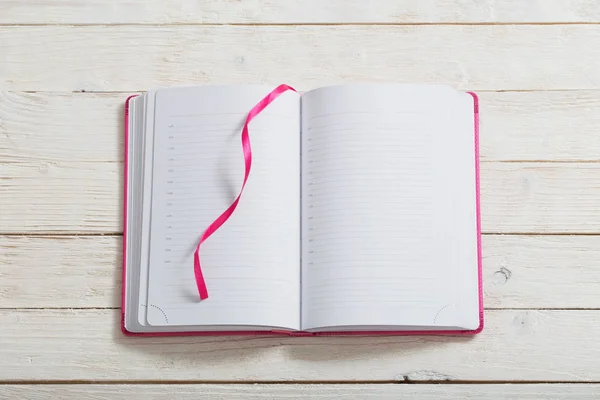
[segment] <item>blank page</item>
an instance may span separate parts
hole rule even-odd
[[[477,328],[478,322],[476,198],[473,109],[473,97],[443,86],[413,85],[359,85],[320,88],[307,93],[302,98],[303,216],[303,277],[302,328],[319,330],[384,329],[418,329]]]
[[[150,240],[147,321],[151,326],[198,326],[199,331],[205,327],[245,325],[299,329],[299,249],[300,199],[299,166],[299,95],[289,92],[282,95],[251,122],[249,130],[253,156],[251,173],[241,200],[232,217],[201,246],[201,262],[209,293],[209,299],[199,301],[193,271],[193,252],[202,233],[234,200],[241,187],[244,171],[244,160],[241,145],[241,130],[248,111],[273,88],[265,86],[209,86],[157,90],[155,98],[154,145]]]

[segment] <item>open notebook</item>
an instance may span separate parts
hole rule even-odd
[[[194,278],[193,252],[203,231],[230,205],[239,192],[245,174],[240,134],[247,114],[274,87],[257,85],[219,85],[158,89],[126,100],[125,222],[122,327],[126,334],[286,334],[309,335],[354,334],[474,334],[483,328],[479,214],[478,139],[477,96],[440,85],[352,84],[319,88],[302,94],[287,90],[264,109],[249,125],[253,159],[251,172],[238,207],[226,223],[202,245],[202,270],[210,296],[200,302]]]

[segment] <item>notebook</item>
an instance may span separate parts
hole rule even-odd
[[[286,85],[214,85],[162,88],[129,97],[125,103],[125,180],[122,329],[126,335],[295,335],[300,336],[378,334],[475,334],[483,330],[479,197],[478,102],[476,94],[434,84],[359,83],[321,87],[300,94]]]

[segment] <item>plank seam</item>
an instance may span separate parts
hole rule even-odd
[[[404,385],[408,384],[419,385],[462,385],[466,384],[477,385],[487,385],[510,384],[521,385],[525,384],[530,385],[542,385],[553,384],[557,385],[572,384],[586,385],[591,384],[600,384],[600,381],[554,381],[532,380],[417,380],[325,380],[321,381],[307,380],[303,380],[291,381],[287,380],[277,381],[246,381],[216,380],[212,381],[200,380],[82,380],[0,380],[0,386],[15,385],[63,385],[67,384],[74,385],[182,385],[253,385],[257,384],[266,385],[366,385]]]
[[[552,21],[498,22],[366,22],[353,21],[349,22],[287,22],[277,23],[273,22],[257,23],[213,23],[191,22],[153,23],[0,23],[0,27],[160,27],[179,26],[184,27],[188,26],[193,27],[199,26],[206,27],[307,27],[315,26],[313,27],[364,26],[382,26],[386,27],[421,26],[533,26],[551,26],[574,25],[600,25],[600,21]]]

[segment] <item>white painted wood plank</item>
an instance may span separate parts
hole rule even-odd
[[[482,92],[478,94],[480,101],[480,152],[482,161],[600,161],[600,112],[600,92],[592,91],[560,91],[556,92]]]
[[[60,236],[52,237],[0,236],[0,304],[1,308],[92,307],[120,307],[121,287],[122,237],[70,237]]]
[[[121,275],[121,237],[54,237],[0,236],[0,308],[47,308],[120,307]],[[600,276],[598,272],[600,256],[600,236],[517,236],[487,235],[483,237],[484,295],[486,309],[511,308],[600,308]]]
[[[47,163],[60,163],[66,160],[89,162],[123,162],[124,103],[128,95],[123,93],[34,93],[0,91],[0,163],[32,162]]]
[[[3,194],[0,198],[0,233],[21,233],[28,232],[49,233],[56,232],[71,233],[76,232],[114,233],[122,231],[122,163],[92,163],[64,161],[60,162],[24,163],[8,163],[3,165],[1,171]],[[565,164],[543,163],[509,163],[487,162],[481,164],[481,188],[482,228],[485,233],[600,233],[600,186],[596,184],[600,178],[600,163],[573,163]]]
[[[598,273],[600,266],[600,236],[521,236],[485,235],[482,240],[484,295],[484,304],[486,308],[600,308],[600,277]]]
[[[39,232],[67,232],[71,231],[105,233],[122,232],[123,163],[42,162],[33,164],[8,163],[1,166],[0,173],[0,182],[3,192],[0,198],[0,233]]]
[[[118,162],[123,160],[123,104],[127,93],[48,93],[0,92],[0,139],[0,162],[40,162],[59,163],[64,161],[107,162]],[[600,129],[600,91],[553,91],[547,92],[480,92],[481,131],[480,144],[482,161],[600,161],[600,137],[597,133]]]
[[[250,399],[289,399],[328,400],[344,398],[348,400],[361,399],[395,400],[409,398],[437,400],[441,398],[452,400],[480,400],[484,399],[497,400],[515,399],[526,400],[548,399],[581,400],[600,398],[600,385],[596,384],[454,384],[450,385],[430,384],[412,385],[406,384],[250,384],[246,385],[202,384],[119,384],[69,385],[65,384],[39,385],[0,385],[0,397],[10,399],[45,400],[51,398],[57,400],[95,400],[107,398],[118,400],[170,400],[175,398],[179,400]]]
[[[1,24],[99,24],[156,23],[160,24],[187,23],[209,24],[254,23],[437,23],[572,22],[600,22],[600,11],[593,0],[561,0],[547,1],[525,0],[494,1],[438,0],[393,2],[382,0],[370,1],[366,7],[362,1],[332,0],[328,1],[308,0],[285,2],[274,0],[252,0],[236,1],[220,0],[206,1],[184,0],[139,0],[117,1],[88,0],[84,2],[64,0],[21,0],[4,2],[4,11],[0,17]]]
[[[600,193],[600,187],[597,183],[600,176],[600,164],[593,163],[573,164],[528,163],[482,163],[481,168],[481,193],[482,231],[490,233],[524,233],[531,232],[562,233],[576,232],[593,233],[600,232],[600,208],[598,204]]]
[[[600,353],[600,325],[592,322],[600,319],[600,311],[487,311],[487,328],[477,337],[325,337],[319,338],[227,337],[134,338],[122,336],[119,330],[119,310],[1,310],[0,315],[0,380],[102,380],[297,381],[381,380],[386,381],[422,380],[517,381],[600,381],[600,370],[596,367]]]
[[[461,89],[484,90],[506,89],[600,89],[600,69],[596,67],[600,54],[600,25],[507,25],[465,26],[414,25],[410,26],[90,26],[8,26],[0,27],[0,86],[5,90],[49,91],[94,90],[142,90],[165,85],[215,82],[238,83],[254,82],[287,83],[303,88],[335,83],[366,80],[412,82],[433,82],[451,84]]]

